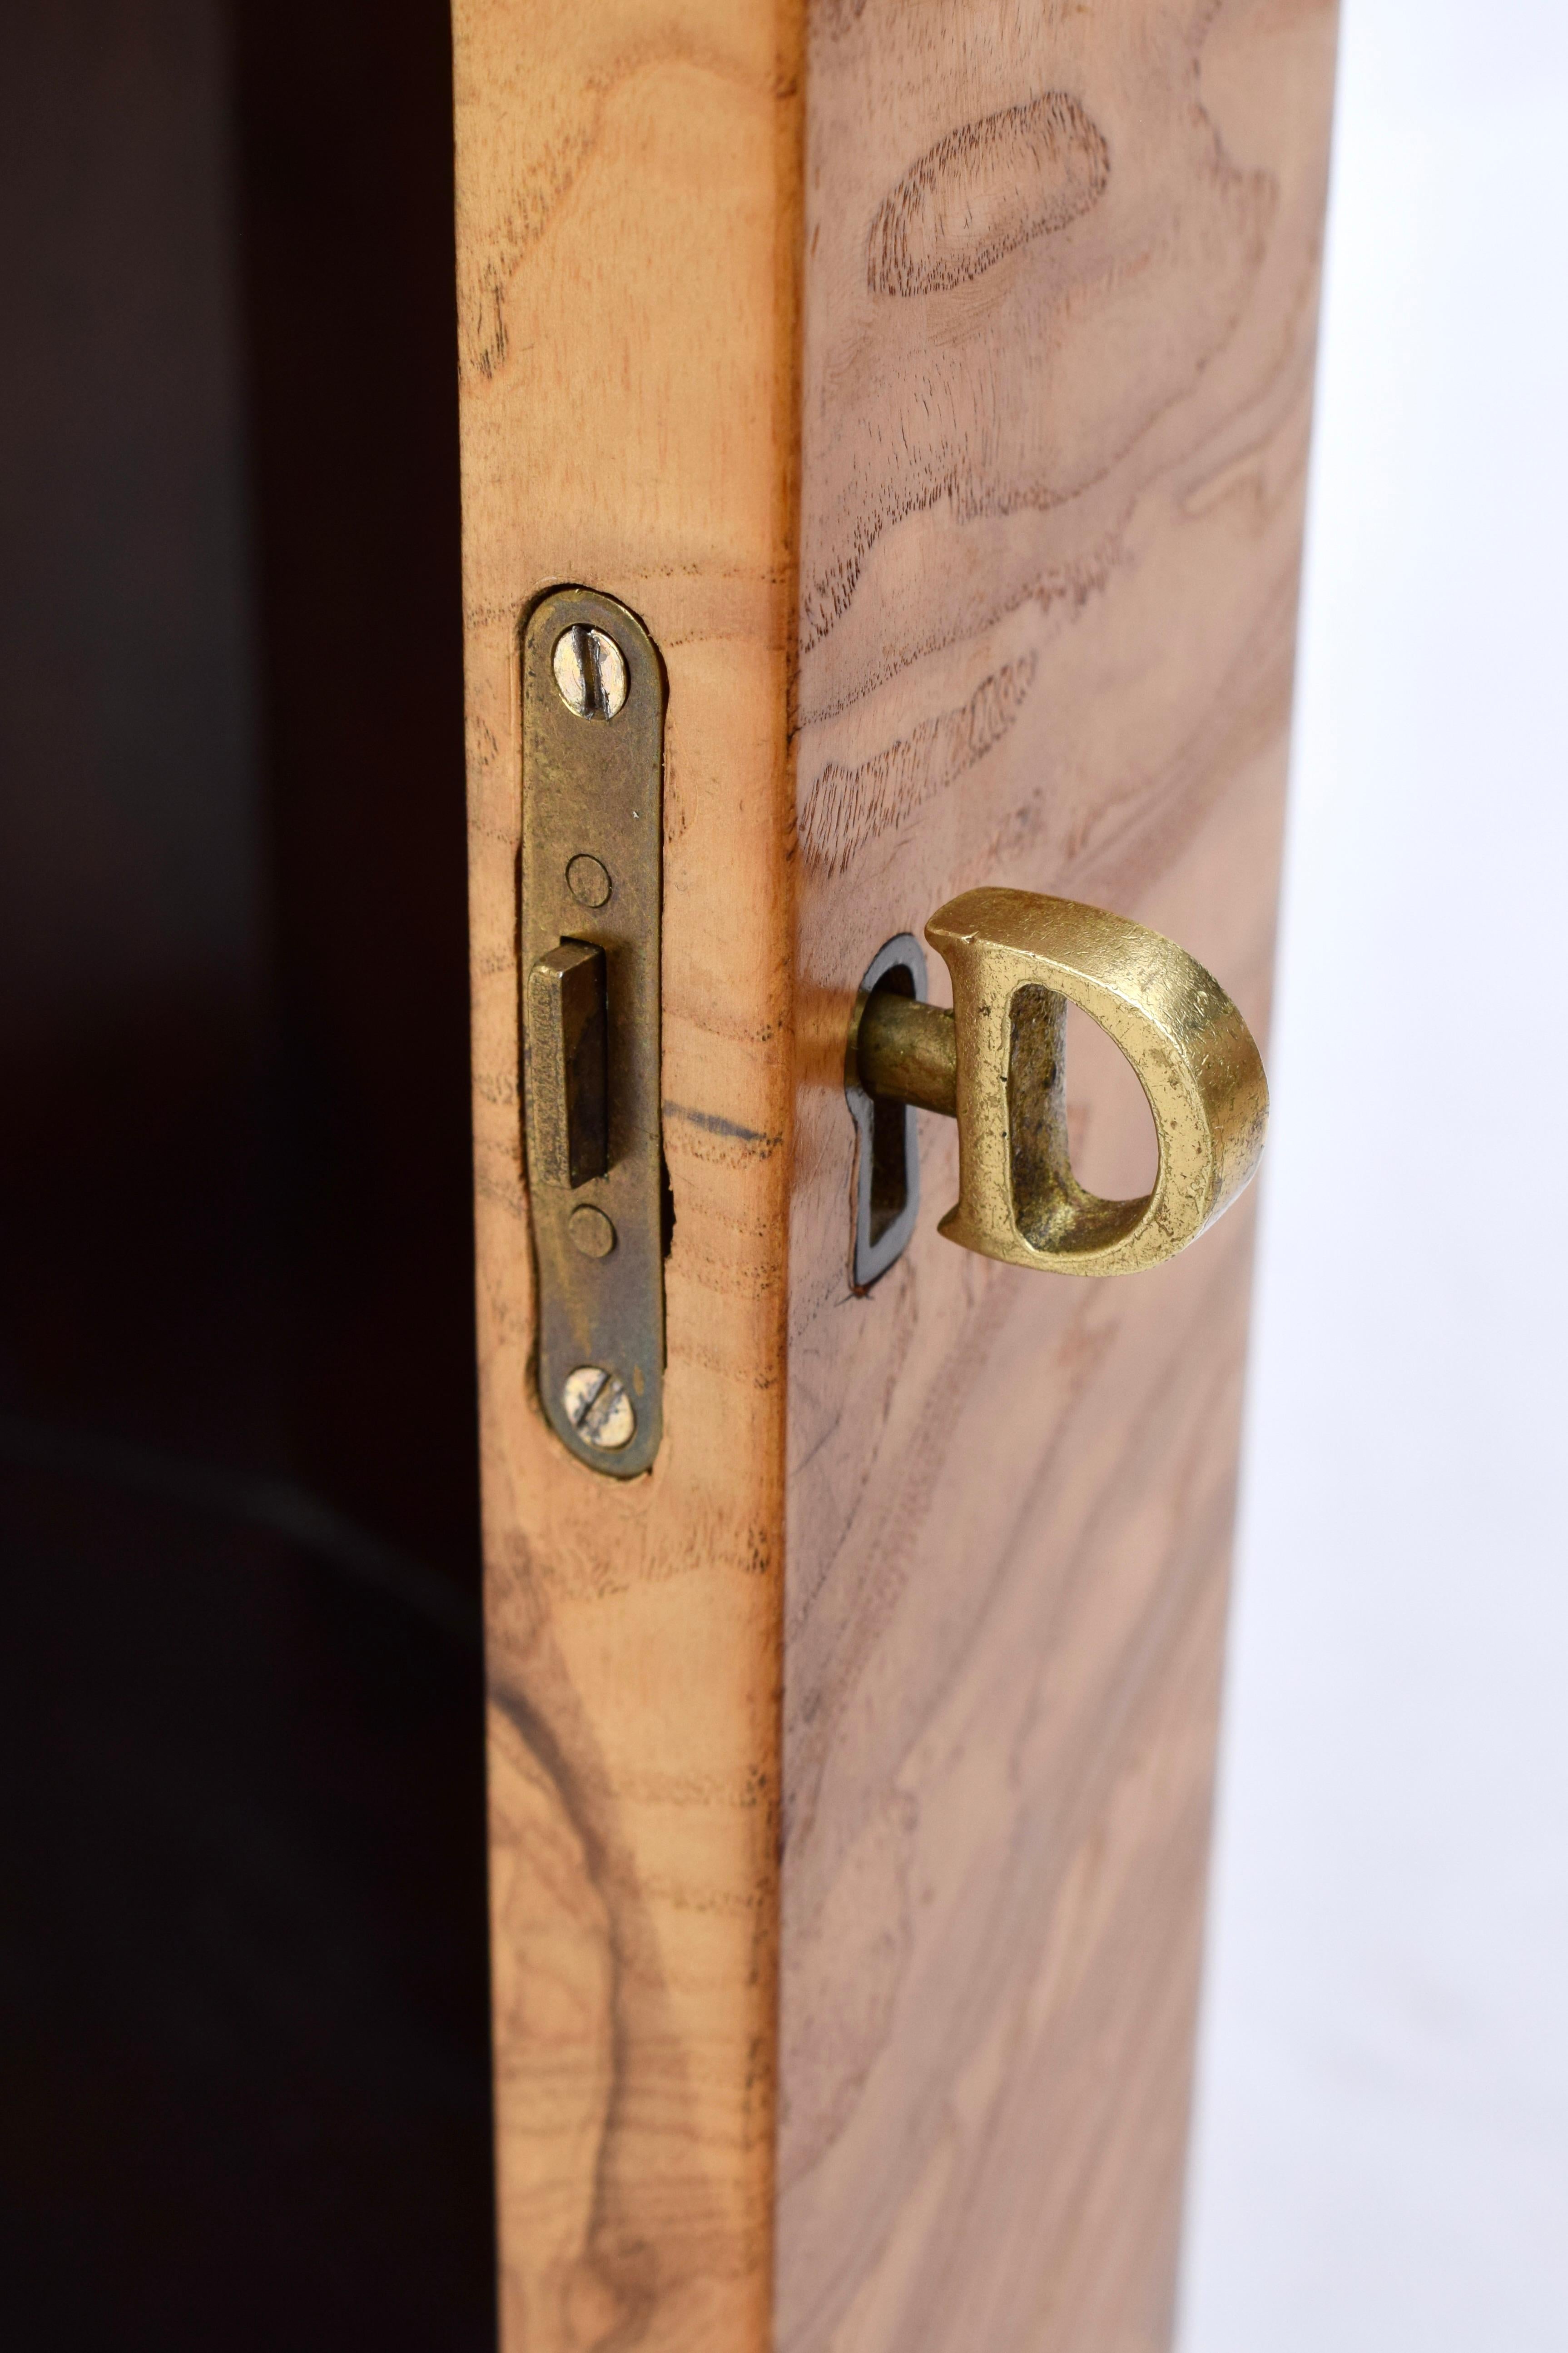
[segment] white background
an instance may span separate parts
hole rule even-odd
[[[1568,2344],[1568,0],[1345,0],[1273,1093],[1186,2267],[1181,2353],[1565,2353]]]

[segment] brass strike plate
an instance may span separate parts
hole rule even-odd
[[[521,634],[522,786],[521,953],[524,1134],[537,1276],[539,1401],[555,1434],[578,1460],[598,1472],[626,1478],[648,1470],[661,1440],[664,1352],[665,1183],[660,1127],[660,949],[664,672],[655,646],[637,618],[615,599],[576,586],[551,592],[531,609]]]

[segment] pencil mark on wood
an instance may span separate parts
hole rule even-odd
[[[982,760],[1012,730],[1034,679],[1037,659],[1032,652],[985,678],[966,704],[920,724],[909,734],[854,767],[830,761],[813,784],[800,826],[801,847],[807,863],[832,876],[845,872],[861,849],[902,823]]]
[[[909,170],[877,211],[868,242],[868,285],[872,293],[907,296],[945,290],[981,275],[1006,254],[1033,238],[1059,230],[1097,203],[1110,177],[1110,152],[1103,135],[1070,92],[1053,90],[1037,99],[963,125],[939,141]]]
[[[770,1152],[777,1148],[780,1138],[752,1129],[719,1114],[666,1101],[661,1106],[664,1118],[679,1120],[704,1133],[756,1146]]]

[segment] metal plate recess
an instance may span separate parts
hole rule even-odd
[[[524,1140],[538,1281],[538,1399],[555,1434],[578,1460],[599,1472],[628,1478],[649,1469],[661,1440],[664,1353],[665,1184],[660,1130],[660,946],[664,671],[655,646],[639,621],[616,600],[583,588],[552,591],[531,608],[521,632],[522,792],[521,951]]]

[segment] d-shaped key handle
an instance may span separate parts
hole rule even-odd
[[[957,1118],[961,1197],[939,1227],[946,1238],[998,1261],[1079,1275],[1114,1275],[1153,1266],[1192,1242],[1241,1192],[1258,1166],[1267,1120],[1268,1091],[1259,1052],[1237,1009],[1214,978],[1176,944],[1131,921],[1073,902],[1004,889],[976,889],[945,904],[927,923],[926,936],[950,966],[954,1000],[952,1013],[882,987],[860,994],[852,1021],[847,1061],[851,1083],[873,1101],[910,1103]],[[1110,1035],[1134,1068],[1153,1114],[1160,1160],[1153,1189],[1136,1200],[1109,1200],[1084,1190],[1071,1172],[1068,1145],[1064,1081],[1066,1013],[1075,1003]]]

